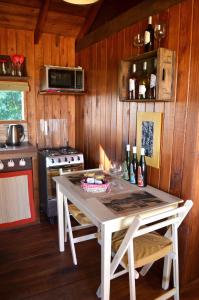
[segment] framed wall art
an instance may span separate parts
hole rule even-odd
[[[161,133],[162,113],[154,112],[138,112],[137,115],[137,144],[138,154],[140,154],[140,149],[141,147],[145,148],[146,160],[147,165],[155,168],[159,168],[160,160],[160,153]]]

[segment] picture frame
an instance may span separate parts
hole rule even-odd
[[[158,112],[138,112],[137,115],[137,136],[136,140],[138,152],[138,155],[140,155],[140,151],[141,147],[145,148],[145,153],[146,163],[147,165],[155,168],[159,168],[160,164],[160,156],[161,136],[162,118],[163,114]]]

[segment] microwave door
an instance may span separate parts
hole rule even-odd
[[[75,87],[75,72],[72,70],[66,70],[50,69],[49,72],[49,88],[53,88],[58,89],[56,88],[65,89],[74,89]]]

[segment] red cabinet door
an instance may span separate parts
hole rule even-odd
[[[23,171],[19,171],[3,173],[0,174],[0,228],[13,228],[17,226],[33,222],[36,218],[35,211],[33,195],[33,189],[32,170],[25,170]]]

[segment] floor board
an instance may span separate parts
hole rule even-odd
[[[59,253],[58,249],[57,230],[57,225],[48,224],[44,219],[41,224],[30,226],[25,228],[0,232],[0,299],[7,300],[52,300],[93,300],[98,299],[95,294],[100,281],[100,247],[95,240],[84,242],[76,245],[78,260],[78,267],[73,266],[70,250],[69,246],[66,246],[66,253]],[[161,279],[157,271],[152,270],[147,276],[136,281],[137,295],[137,300],[149,300],[161,294]],[[116,279],[111,282],[111,300],[129,300],[128,275]],[[181,300],[199,300],[199,281],[194,283],[184,290],[181,296]]]

